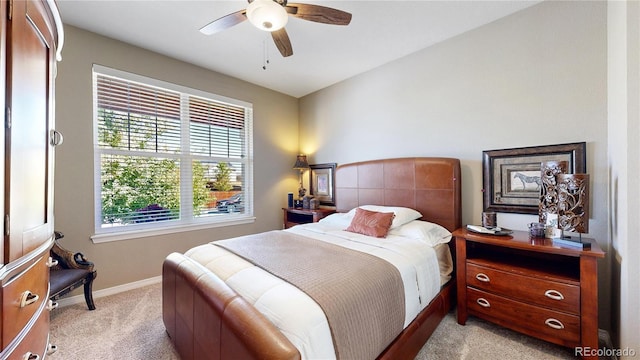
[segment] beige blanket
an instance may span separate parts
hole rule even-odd
[[[283,231],[272,231],[264,233],[220,241],[213,243],[232,252],[301,289],[317,302],[326,315],[331,330],[337,359],[375,359],[402,330],[405,316],[404,291],[401,277],[397,269],[386,261],[371,255]]]

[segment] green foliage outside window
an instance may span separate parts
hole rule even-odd
[[[198,161],[194,161],[192,169],[193,181],[193,203],[194,215],[198,214],[205,209],[207,204],[209,200],[209,190],[207,187],[207,180],[205,177],[205,167],[202,163]]]
[[[230,179],[232,170],[227,162],[221,162],[217,164],[216,171],[213,184],[213,189],[220,191],[227,191],[232,190],[233,186]]]
[[[124,155],[103,155],[101,160],[102,170],[101,174],[102,188],[102,224],[150,221],[151,214],[144,215],[150,206],[163,208],[165,216],[155,220],[178,219],[180,210],[180,163],[177,159]],[[129,150],[142,150],[157,149],[158,140],[168,129],[167,121],[162,119],[154,119],[148,116],[141,116],[133,122],[127,116],[133,115],[118,116],[112,111],[99,109],[99,141],[101,147]],[[208,192],[204,166],[198,160],[192,163],[193,184],[193,203],[194,215],[198,215],[206,206],[208,199]],[[167,149],[158,149],[162,152],[167,152]]]

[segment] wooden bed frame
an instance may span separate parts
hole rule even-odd
[[[299,352],[278,329],[257,310],[206,268],[181,254],[173,253],[166,258],[163,265],[163,320],[168,334],[182,359],[300,359]],[[341,165],[336,170],[336,197],[337,211],[344,212],[357,206],[366,204],[411,207],[421,212],[424,220],[437,223],[452,231],[461,226],[461,187],[460,164],[458,159],[421,157],[378,160]],[[427,307],[398,336],[378,358],[383,359],[413,359],[450,309],[455,300],[455,274]]]

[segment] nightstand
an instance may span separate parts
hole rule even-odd
[[[598,287],[597,260],[605,255],[595,240],[582,238],[592,244],[591,250],[586,250],[554,246],[551,239],[530,238],[528,232],[518,231],[506,236],[498,236],[474,233],[464,229],[457,229],[454,233],[456,245],[457,315],[459,324],[464,325],[469,314],[525,334],[567,347],[578,347],[598,349]]]
[[[333,209],[312,209],[286,208],[282,208],[283,212],[283,228],[286,229],[299,224],[317,222],[326,216],[331,214],[336,211]]]

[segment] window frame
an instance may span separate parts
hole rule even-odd
[[[250,103],[183,86],[111,68],[95,64],[92,69],[93,109],[93,138],[94,166],[93,170],[94,180],[94,233],[91,237],[93,242],[97,243],[168,234],[187,231],[234,225],[251,223],[255,222],[254,210],[253,171],[254,164],[253,153],[253,107]],[[180,93],[181,102],[180,111],[181,137],[181,152],[174,157],[180,159],[181,167],[190,166],[195,159],[210,159],[214,161],[222,161],[239,162],[244,165],[243,182],[243,202],[245,206],[244,212],[220,216],[192,216],[164,222],[152,222],[122,226],[102,227],[102,213],[101,155],[122,152],[121,150],[105,149],[99,146],[97,86],[96,80],[98,75],[110,76],[125,80]],[[191,153],[190,144],[190,123],[188,112],[189,105],[184,103],[190,97],[194,97],[245,108],[245,140],[244,149],[245,157],[241,160],[233,158],[209,157]],[[193,213],[189,210],[182,207],[189,203],[192,188],[190,184],[186,190],[182,182],[180,188],[188,191],[181,195],[181,215]],[[151,153],[143,153],[147,157],[163,157],[165,154]],[[187,176],[181,170],[181,181],[191,176],[190,169]],[[125,151],[130,155],[139,155],[136,150]],[[192,204],[186,206],[192,210]]]

